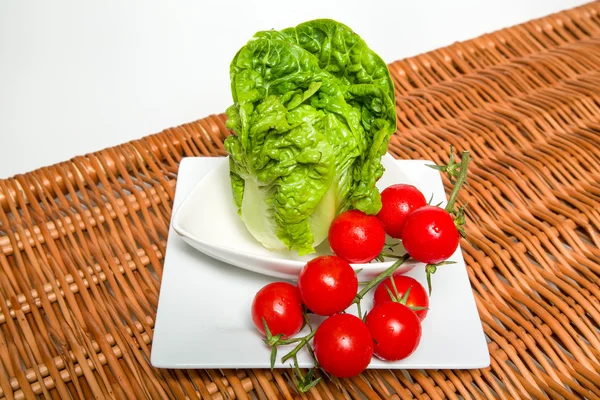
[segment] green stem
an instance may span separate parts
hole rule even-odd
[[[282,345],[287,345],[300,342],[303,339],[301,338],[295,338],[293,339],[279,339],[276,343],[277,346]]]
[[[313,328],[311,324],[307,313],[305,312],[307,311],[303,311],[303,315],[306,325],[309,327],[310,331],[313,331]]]
[[[296,356],[294,355],[293,359],[294,365],[299,376],[301,380],[304,380],[304,376],[301,371],[299,367],[298,361]]]
[[[301,348],[305,346],[314,336],[317,330],[313,330],[306,336],[302,338],[301,339],[297,346],[291,351],[282,357],[281,362],[284,363],[290,358],[295,356]]]
[[[460,170],[452,191],[449,198],[447,205],[445,209],[448,213],[453,213],[455,203],[458,197],[459,192],[461,187],[466,180],[468,168],[467,167],[471,159],[469,151],[463,151],[460,166]]]
[[[399,259],[404,256],[402,256],[396,255],[391,253],[381,252],[380,255],[384,257]]]
[[[407,254],[405,254],[392,264],[389,268],[385,270],[372,280],[368,282],[366,286],[357,294],[353,302],[353,303],[358,304],[366,294],[384,280],[392,275],[400,265],[401,265],[411,257]]]

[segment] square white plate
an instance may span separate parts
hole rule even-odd
[[[218,261],[202,253],[185,243],[170,227],[151,354],[151,365],[161,368],[269,368],[270,349],[262,343],[262,337],[254,327],[250,315],[250,305],[255,294],[261,287],[277,279]],[[471,369],[489,367],[490,358],[486,340],[475,304],[460,246],[451,258],[456,264],[440,267],[432,279],[433,291],[430,300],[430,310],[422,325],[423,331],[420,345],[410,357],[398,362],[386,362],[373,358],[368,369]],[[182,201],[204,175],[223,162],[223,158],[184,158],[179,168],[174,210],[178,208]],[[446,199],[440,173],[426,166],[431,161],[411,160],[397,160],[398,166],[409,173],[411,178],[427,198],[432,192],[435,198]],[[307,351],[301,351],[298,356],[300,367],[310,367],[314,364]],[[426,285],[424,268],[415,268],[407,274]],[[362,301],[363,311],[371,308],[371,293]],[[280,357],[288,351],[280,347],[276,368],[290,367],[280,363]],[[308,333],[307,327],[300,335]]]

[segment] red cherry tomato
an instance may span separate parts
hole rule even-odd
[[[291,336],[299,332],[303,325],[304,321],[302,310],[302,303],[299,291],[296,286],[285,282],[275,282],[266,285],[257,292],[254,298],[251,308],[252,319],[255,326],[264,336],[266,334],[263,325],[263,317],[272,335],[282,334],[284,338]]]
[[[396,361],[404,359],[411,355],[419,345],[422,333],[421,323],[415,313],[409,308],[402,304],[394,302],[387,302],[375,306],[367,315],[366,320],[366,324],[372,336],[374,343],[374,355],[383,360],[392,361]]]
[[[380,254],[385,244],[385,232],[381,223],[377,217],[372,215],[367,215],[363,212],[358,210],[349,210],[339,215],[332,223],[329,230],[329,242],[331,249],[335,254],[351,263],[367,263],[371,261]]]
[[[458,246],[459,240],[459,233],[450,214],[440,207],[427,205],[414,211],[407,217],[401,237],[402,242],[404,247],[410,256],[418,261],[428,264],[435,264],[447,259],[454,253]]]
[[[341,378],[353,377],[364,371],[371,361],[374,346],[372,338],[366,325],[361,319],[351,314],[336,314],[329,317],[319,325],[314,336],[313,345],[315,356],[320,366],[331,375]]]
[[[399,239],[407,217],[412,211],[421,207],[425,206],[427,202],[423,194],[414,186],[406,184],[395,184],[384,189],[381,193],[382,208],[377,216],[382,223],[386,233],[391,237]]]
[[[375,290],[373,303],[374,307],[380,304],[393,301],[387,289],[393,294],[396,299],[401,299],[410,287],[410,291],[405,304],[415,312],[420,321],[424,320],[428,312],[429,302],[429,298],[425,289],[416,279],[405,275],[396,275],[391,278],[387,278],[379,284]],[[412,307],[420,308],[416,310]],[[396,288],[397,292],[393,289]]]
[[[313,259],[306,264],[301,271],[298,278],[298,287],[303,302],[309,310],[318,315],[328,316],[345,310],[352,302],[357,292],[358,286],[358,280],[355,272],[348,262],[337,256],[322,256]]]

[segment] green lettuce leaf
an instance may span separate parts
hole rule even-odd
[[[247,228],[257,240],[270,249],[292,249],[303,255],[314,251],[314,247],[326,238],[330,222],[341,212],[353,207],[373,215],[381,208],[380,196],[375,184],[383,173],[381,158],[386,152],[390,136],[394,133],[396,121],[394,89],[386,64],[366,44],[360,37],[346,26],[333,20],[315,20],[281,31],[260,31],[235,55],[230,67],[231,90],[234,103],[227,111],[227,125],[235,134],[226,138],[225,147],[230,157],[230,174],[234,201]]]

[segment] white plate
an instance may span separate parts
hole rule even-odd
[[[277,279],[233,266],[215,259],[189,246],[171,228],[168,239],[151,355],[151,365],[161,368],[268,368],[270,352],[254,327],[250,315],[250,305],[255,294],[261,287]],[[451,258],[457,264],[440,267],[433,277],[433,291],[430,301],[430,310],[423,324],[422,340],[417,350],[407,359],[392,363],[373,359],[369,367],[375,369],[463,369],[488,367],[490,363],[488,348],[474,300],[466,269],[460,249]],[[201,158],[185,158],[180,165],[174,206],[175,210],[202,178],[221,163],[223,159]],[[402,171],[410,171],[410,176],[424,192],[444,193],[439,173],[425,166],[429,161],[396,161]],[[424,268],[415,268],[407,274],[425,284]],[[313,366],[310,356],[302,350],[299,355],[300,367]],[[363,310],[371,307],[371,295],[363,301]],[[278,362],[275,367],[289,367]],[[281,348],[280,356],[287,350]]]
[[[230,183],[228,157],[215,160],[216,166],[198,182],[176,210],[173,219],[173,228],[188,244],[200,251],[222,261],[256,272],[284,279],[295,279],[307,261],[317,256],[332,253],[326,240],[315,249],[316,253],[300,257],[295,251],[282,250],[272,251],[264,247],[249,233],[237,212],[233,199]],[[381,190],[392,184],[399,183],[413,184],[423,190],[428,199],[432,191],[410,179],[412,172],[406,163],[404,170],[400,169],[394,158],[387,153],[381,160],[386,171],[376,186]],[[359,271],[359,278],[365,280],[371,279],[392,265],[395,260],[391,259],[383,262],[373,262],[366,264],[353,264],[354,269]],[[399,268],[398,273],[404,273],[421,264],[411,259]],[[443,188],[433,195],[436,203],[445,201]],[[401,246],[394,247],[396,254],[403,251]],[[388,236],[387,243],[394,242]]]

